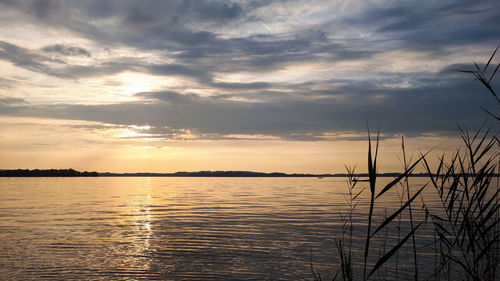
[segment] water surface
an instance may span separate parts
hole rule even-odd
[[[142,177],[132,178],[118,177],[114,178],[0,178],[0,276],[6,280],[83,280],[208,280],[312,280],[310,262],[312,257],[315,266],[325,277],[332,276],[336,268],[335,238],[341,235],[342,223],[338,214],[345,209],[346,182],[344,178],[152,178]],[[364,226],[363,213],[367,206],[363,201],[359,206],[360,214],[354,217],[356,225]],[[383,202],[384,209],[398,203],[394,194]],[[380,209],[376,215],[381,219],[384,211]]]

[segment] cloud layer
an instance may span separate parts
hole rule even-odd
[[[283,139],[322,140],[328,135],[349,131],[364,132],[366,120],[389,133],[402,133],[416,136],[433,132],[449,133],[456,131],[456,123],[475,125],[486,119],[479,107],[490,104],[489,94],[468,76],[454,71],[469,67],[473,61],[485,61],[497,45],[500,31],[500,4],[494,1],[380,1],[373,3],[354,1],[257,0],[253,1],[191,0],[159,1],[68,1],[46,0],[14,1],[2,0],[0,6],[4,12],[0,16],[0,63],[5,67],[0,76],[0,115],[8,116],[66,119],[92,121],[118,125],[146,125],[155,137],[169,139],[187,132],[199,139],[224,139],[236,135],[277,137]]]

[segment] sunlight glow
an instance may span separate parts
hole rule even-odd
[[[156,91],[166,87],[171,83],[171,78],[162,77],[139,73],[133,72],[125,72],[119,74],[115,76],[115,80],[119,83],[119,87],[120,91],[119,95],[132,96],[137,93]]]

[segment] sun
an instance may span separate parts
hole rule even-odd
[[[162,77],[140,73],[134,72],[124,72],[116,75],[116,80],[119,86],[119,95],[126,97],[132,97],[136,94],[146,92],[157,91],[165,88],[171,85],[171,79],[163,76]]]

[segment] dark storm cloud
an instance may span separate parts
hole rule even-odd
[[[65,56],[83,56],[90,57],[91,53],[87,50],[83,48],[75,46],[70,46],[62,44],[57,44],[53,45],[47,46],[42,49],[44,52],[53,53],[54,53]]]

